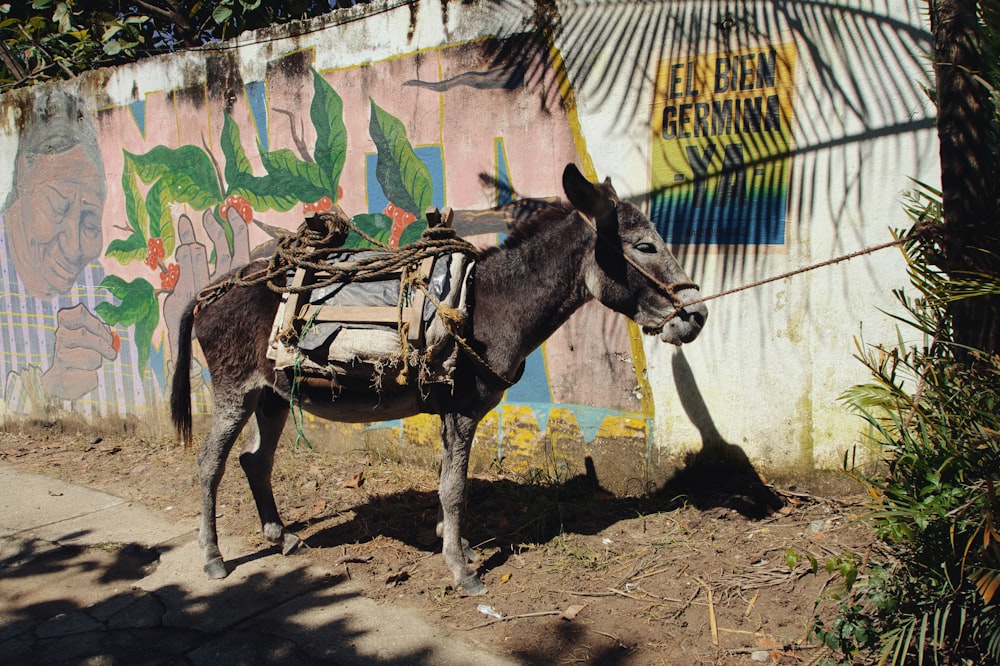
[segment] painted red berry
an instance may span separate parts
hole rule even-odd
[[[250,224],[253,220],[253,209],[248,200],[238,195],[229,195],[221,206],[219,211],[222,218],[227,219],[229,209],[233,208],[245,223]]]
[[[121,345],[121,338],[117,333],[112,331],[112,345],[115,352],[119,352]]]
[[[305,213],[320,213],[328,211],[333,205],[332,200],[327,196],[323,196],[314,203],[305,203],[303,209]]]
[[[177,283],[180,275],[179,265],[171,262],[167,267],[167,272],[160,272],[161,287],[165,290],[173,290]]]
[[[389,245],[394,247],[398,245],[399,239],[404,229],[411,223],[416,220],[415,214],[399,207],[390,202],[383,211],[385,215],[393,220],[390,235]]]
[[[144,263],[148,266],[150,270],[156,270],[160,260],[165,257],[164,247],[162,238],[150,238],[147,242],[147,254],[145,258]]]

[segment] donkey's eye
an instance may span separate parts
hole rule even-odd
[[[640,242],[635,245],[634,248],[641,253],[654,254],[658,251],[656,247],[653,243],[647,242]]]

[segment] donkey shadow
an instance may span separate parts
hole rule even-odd
[[[586,472],[561,483],[536,483],[507,478],[491,480],[470,477],[464,530],[470,543],[499,547],[499,552],[482,565],[485,571],[500,565],[517,543],[545,543],[563,533],[596,534],[621,520],[692,506],[704,512],[720,508],[735,511],[748,520],[761,520],[781,508],[784,502],[778,493],[763,481],[741,448],[725,441],[717,429],[700,394],[690,368],[682,353],[676,352],[673,359],[674,376],[685,412],[702,435],[702,449],[688,454],[679,468],[658,488],[642,497],[616,497],[604,488],[591,458],[585,460]],[[410,489],[374,497],[352,508],[353,519],[330,527],[322,527],[307,539],[313,548],[336,547],[384,535],[430,553],[441,546],[433,533],[439,509],[437,492]],[[305,523],[289,525],[294,530],[305,528]],[[323,522],[326,518],[320,516],[309,522]]]
[[[741,447],[726,441],[718,430],[704,401],[683,351],[677,349],[672,358],[672,369],[678,395],[686,415],[699,431],[702,439],[702,449],[687,454],[684,466],[676,471],[657,493],[664,496],[674,494],[685,497],[693,505],[702,510],[718,507],[728,507],[751,519],[761,519],[781,508],[785,502],[769,485],[765,484]]]

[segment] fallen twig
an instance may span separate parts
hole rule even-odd
[[[629,649],[629,647],[625,644],[617,637],[611,634],[600,631],[598,630],[592,629],[589,631],[611,639],[620,647],[624,649]]]
[[[360,556],[356,555],[348,555],[344,555],[339,557],[332,562],[333,566],[337,566],[341,564],[354,563],[367,563],[373,560],[373,556],[369,555]]]
[[[634,576],[631,580],[639,580],[672,571],[675,567],[671,566],[669,567],[665,567],[639,575]]]
[[[719,646],[719,641],[718,628],[712,590],[704,581],[697,577],[695,579],[706,591],[708,604],[709,618],[709,622],[712,640],[714,645]]]
[[[756,646],[752,646],[728,648],[723,648],[723,651],[730,654],[746,654],[761,651],[770,651],[793,652],[817,649],[827,647],[823,644],[807,645],[788,644],[774,647]]]
[[[655,605],[662,605],[663,601],[656,598],[646,598],[637,596],[628,592],[613,588],[609,588],[612,593],[634,600]],[[680,600],[666,599],[666,601],[680,603],[684,603]]]
[[[490,625],[511,620],[547,616],[559,616],[563,615],[564,611],[555,610],[551,611],[542,611],[527,613],[510,615],[506,615],[499,618],[495,618],[486,622],[466,628],[464,629],[467,631],[483,628]]]
[[[744,613],[744,618],[749,618],[750,615],[759,597],[760,589],[756,589],[754,594],[749,603]]]
[[[605,597],[614,596],[614,593],[609,591],[597,592],[581,591],[565,590],[557,589],[551,591],[555,592],[577,596],[588,597]]]

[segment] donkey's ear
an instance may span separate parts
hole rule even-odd
[[[614,213],[615,206],[613,201],[604,187],[599,187],[585,178],[574,164],[570,163],[565,167],[562,179],[566,196],[575,208],[598,221],[603,220]]]
[[[609,176],[605,178],[603,185],[606,189],[613,195],[617,197],[617,193],[613,185],[610,177]]]

